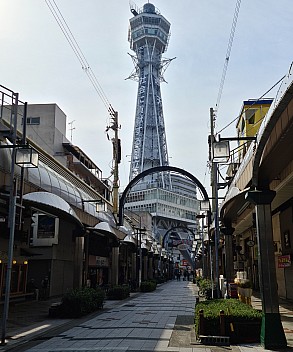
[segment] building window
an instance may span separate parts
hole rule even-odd
[[[255,115],[252,115],[249,119],[249,121],[248,119],[249,124],[254,124],[255,122]]]
[[[40,117],[27,117],[26,121],[27,123],[27,125],[40,125]],[[23,124],[23,118],[22,120],[22,126]]]

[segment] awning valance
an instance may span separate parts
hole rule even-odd
[[[83,225],[73,209],[65,200],[58,196],[52,193],[48,192],[31,192],[33,193],[28,193],[23,196],[23,202],[31,206],[34,206],[41,210],[48,212],[54,215],[60,216],[60,215],[66,218],[72,219],[77,224],[81,227],[83,227]]]

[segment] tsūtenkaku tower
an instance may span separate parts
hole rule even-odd
[[[163,79],[163,71],[171,60],[169,59],[162,59],[162,54],[167,50],[170,28],[170,24],[151,3],[146,3],[140,11],[133,9],[131,11],[135,17],[130,19],[129,37],[130,47],[136,55],[132,56],[135,66],[135,71],[130,77],[138,80],[138,90],[133,140],[130,173],[129,179],[131,180],[140,173],[153,167],[169,165],[162,104],[160,84]],[[150,176],[144,180],[144,186],[138,187],[157,187],[171,189],[170,178],[167,174],[159,174]]]
[[[161,56],[166,52],[170,35],[170,24],[151,3],[146,3],[141,10],[131,8],[133,16],[130,20],[129,37],[130,47],[135,53],[132,57],[135,67],[134,73],[129,77],[138,81],[138,89],[133,138],[129,181],[144,171],[154,167],[169,165],[160,85],[163,80],[163,73],[172,59],[165,59]],[[180,175],[163,172],[147,176],[132,188],[127,197],[125,208],[132,211],[147,212],[151,214],[154,232],[157,237],[162,239],[168,229],[178,226],[195,228],[197,223],[196,216],[198,209],[198,202],[196,198],[196,187],[192,182]],[[179,235],[183,238],[184,233]]]

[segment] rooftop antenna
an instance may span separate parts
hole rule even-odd
[[[69,131],[70,129],[70,140],[72,144],[72,134],[74,133],[72,133],[75,128],[74,126],[73,128],[73,123],[76,121],[74,120],[68,123],[70,126]]]

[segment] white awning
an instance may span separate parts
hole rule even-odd
[[[83,225],[73,209],[65,200],[58,196],[52,193],[48,192],[32,192],[24,195],[23,197],[23,201],[31,206],[34,206],[39,209],[53,214],[54,215],[61,215],[65,217],[69,217],[73,219],[81,228]]]
[[[124,238],[123,242],[127,243],[131,243],[135,245],[136,245],[136,241],[134,239],[132,235],[128,235]]]
[[[104,221],[103,221],[93,226],[95,227],[87,227],[87,230],[89,230],[113,239],[117,242],[125,237],[125,234],[124,234],[117,229],[113,227],[108,223]]]

